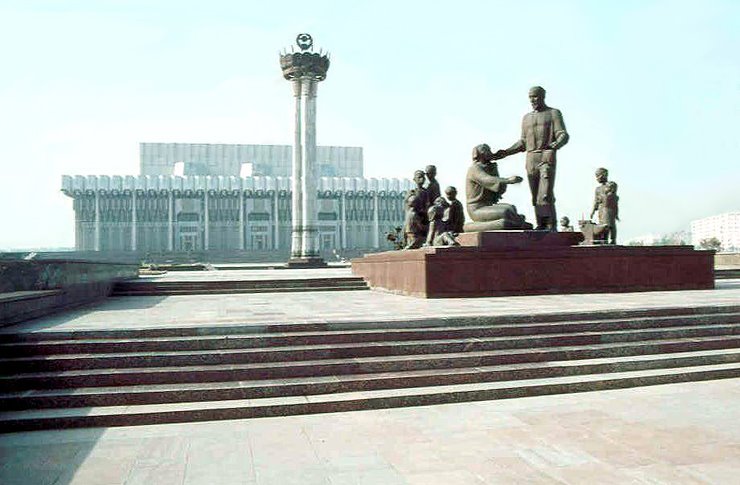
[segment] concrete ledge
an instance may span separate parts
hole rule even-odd
[[[44,298],[55,295],[60,294],[62,290],[42,290],[40,291],[21,291],[4,293],[0,293],[0,304],[9,303],[26,300]]]
[[[37,261],[7,260],[0,262],[0,326],[12,324],[101,299],[109,296],[116,282],[138,277],[138,265],[134,264],[99,263],[75,261],[51,260]]]

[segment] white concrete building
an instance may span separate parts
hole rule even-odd
[[[257,145],[165,144],[143,143],[141,147],[141,176],[62,176],[62,192],[74,200],[76,249],[83,251],[137,251],[156,252],[282,250],[290,249],[292,211],[291,146]],[[316,219],[318,223],[318,244],[320,250],[386,248],[385,232],[403,224],[405,193],[414,186],[411,180],[364,178],[361,147],[317,147],[317,188]]]
[[[691,222],[691,241],[694,246],[698,246],[702,240],[716,237],[721,243],[723,251],[736,251],[740,250],[740,211],[734,211],[708,217],[697,220]]]

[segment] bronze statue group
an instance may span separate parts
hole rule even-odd
[[[538,85],[529,90],[529,99],[533,110],[523,117],[521,138],[510,147],[493,152],[486,143],[473,148],[473,162],[466,175],[466,209],[472,221],[466,224],[461,202],[457,200],[455,187],[447,187],[444,198],[441,194],[434,164],[427,166],[425,170],[417,170],[414,175],[415,188],[407,194],[403,238],[399,233],[402,228],[396,228],[396,234],[389,234],[388,239],[395,242],[398,249],[415,249],[424,246],[456,246],[455,236],[461,232],[505,230],[534,230],[557,232],[554,188],[556,169],[556,152],[569,141],[561,111],[545,105],[545,90]],[[588,234],[587,243],[616,244],[618,208],[617,184],[608,180],[608,171],[602,167],[596,171],[597,187],[591,216],[598,214],[598,225],[589,220],[580,222],[581,231]],[[537,226],[528,223],[513,205],[500,202],[507,185],[522,183],[523,177],[500,177],[496,161],[519,152],[526,152],[526,169]],[[562,230],[573,231],[569,219],[565,217],[561,220]]]
[[[425,170],[417,170],[414,174],[415,188],[409,191],[405,200],[406,205],[403,232],[403,242],[398,244],[404,249],[415,249],[424,246],[446,246],[459,245],[455,240],[456,235],[463,231],[464,215],[462,204],[456,197],[458,192],[455,187],[450,186],[445,189],[445,196],[441,195],[439,183],[436,179],[436,166],[428,165]]]

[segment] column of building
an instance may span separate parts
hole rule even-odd
[[[209,196],[207,186],[205,191],[204,189],[204,250],[209,250],[210,245],[209,240],[210,230],[209,225],[210,227],[209,212]]]
[[[174,195],[172,190],[168,190],[168,240],[167,247],[168,251],[174,251]]]
[[[341,214],[341,243],[340,247],[343,249],[348,249],[347,238],[347,229],[346,206],[346,195],[344,190],[340,194],[341,208],[340,206]]]
[[[100,197],[100,191],[95,190],[94,194],[95,212],[94,235],[94,251],[101,251],[100,239],[101,231],[101,226]]]
[[[379,202],[378,198],[379,196],[379,191],[375,191],[373,199],[374,203],[373,212],[374,216],[373,223],[374,221],[373,230],[373,248],[379,248],[379,232]]]
[[[245,223],[244,219],[245,215],[244,204],[244,194],[243,190],[239,190],[239,229],[240,231],[239,246],[242,251],[245,250]]]
[[[132,191],[132,213],[131,236],[131,247],[132,251],[137,251],[137,196],[135,187]]]
[[[274,194],[273,205],[273,249],[277,250],[280,246],[279,235],[279,215],[278,204],[279,190],[275,190]]]

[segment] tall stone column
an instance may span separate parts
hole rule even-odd
[[[303,175],[302,152],[303,143],[302,132],[303,119],[302,90],[302,83],[300,78],[292,79],[292,85],[295,98],[294,129],[294,143],[292,153],[292,198],[291,202],[292,214],[291,255],[291,259],[301,258],[303,239],[302,235],[303,227],[303,210],[302,183]]]
[[[309,76],[301,77],[302,89],[301,99],[303,108],[303,118],[301,128],[303,142],[301,159],[303,176],[301,185],[302,193],[303,218],[302,245],[301,259],[310,260],[319,258],[319,240],[317,214],[317,179],[316,148],[316,101],[317,81]]]
[[[329,67],[329,59],[327,54],[313,52],[313,40],[309,34],[299,34],[295,40],[301,52],[286,52],[280,55],[281,68],[285,79],[291,81],[296,102],[295,107],[295,139],[293,149],[293,193],[292,207],[293,213],[291,257],[289,266],[326,266],[319,254],[319,243],[317,207],[316,122],[316,98],[318,82],[324,80]]]

